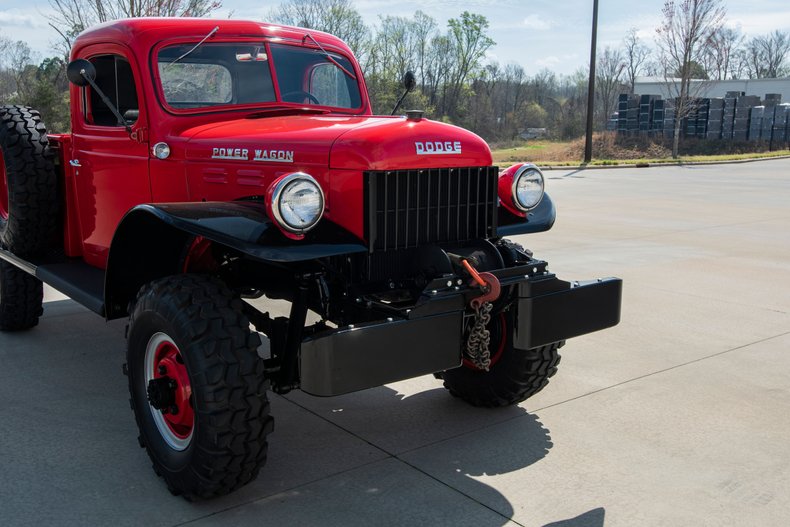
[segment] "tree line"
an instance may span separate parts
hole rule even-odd
[[[352,0],[287,0],[269,12],[267,21],[299,26],[333,33],[350,44],[362,66],[375,114],[389,114],[403,90],[401,80],[407,69],[415,73],[418,87],[406,99],[403,108],[424,109],[429,117],[467,127],[493,143],[514,141],[529,128],[545,128],[553,139],[572,139],[584,134],[588,69],[583,67],[569,75],[559,75],[545,68],[531,76],[518,64],[502,64],[486,58],[486,52],[495,45],[486,16],[464,11],[441,28],[435,19],[419,10],[411,17],[383,16],[374,27],[367,26]],[[653,47],[630,28],[619,46],[600,49],[597,56],[595,123],[600,130],[616,107],[617,94],[633,90],[636,77],[645,75],[711,79],[776,77],[790,75],[790,34],[778,31],[749,38],[724,24],[725,13],[722,0],[667,1]],[[140,16],[207,16],[222,6],[218,0],[49,0],[53,9],[50,21],[60,37],[58,56],[37,60],[26,43],[0,38],[0,103],[22,103],[38,107],[53,132],[68,129],[68,84],[65,78],[66,56],[75,37],[88,26],[116,18]],[[695,13],[700,4],[709,4],[716,16],[706,21],[705,32],[698,29],[691,54],[674,61],[672,56],[689,36],[675,30],[684,7]]]

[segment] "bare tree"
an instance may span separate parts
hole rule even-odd
[[[623,41],[623,57],[625,65],[625,70],[626,80],[629,86],[629,93],[634,94],[635,81],[636,77],[643,71],[650,54],[650,49],[638,38],[637,28],[630,28]]]
[[[13,95],[16,90],[16,82],[8,60],[10,56],[10,50],[14,43],[8,38],[0,36],[0,104],[7,102],[9,98]]]
[[[350,0],[287,0],[270,12],[269,17],[272,22],[313,29],[330,33],[344,40],[359,57],[364,54],[369,32],[361,16]]]
[[[709,78],[713,80],[726,80],[730,75],[730,78],[738,78],[733,75],[733,71],[738,69],[735,65],[738,61],[737,54],[739,48],[742,43],[744,38],[738,29],[726,27],[721,27],[719,31],[712,35],[707,48],[706,52],[703,56],[703,64]]]
[[[33,87],[31,81],[32,76],[30,69],[35,70],[34,64],[38,59],[31,50],[28,44],[23,41],[13,41],[7,40],[1,44],[4,48],[0,57],[4,57],[0,64],[6,68],[8,73],[7,77],[9,90],[8,97],[21,101],[26,101],[31,97]]]
[[[660,59],[668,92],[675,98],[675,121],[672,157],[677,159],[679,146],[682,119],[695,109],[695,99],[706,86],[703,82],[691,83],[695,63],[699,66],[710,46],[711,41],[721,28],[726,13],[722,0],[683,0],[679,2],[666,0],[662,10],[663,20],[657,30],[656,43],[660,53]]]
[[[429,95],[425,88],[428,59],[428,55],[431,37],[436,31],[437,25],[435,20],[431,17],[423,12],[419,10],[415,12],[413,19],[413,29],[414,37],[417,42],[417,50],[418,62],[412,67],[416,67],[420,82],[423,87],[423,94]]]
[[[440,115],[444,113],[444,102],[447,84],[454,58],[454,43],[447,35],[437,35],[432,38],[426,57],[426,71],[424,81],[428,89],[429,103],[439,109]]]
[[[622,85],[622,77],[626,64],[620,51],[607,46],[603,53],[599,54],[596,70],[596,94],[599,104],[597,105],[600,109],[602,114],[600,117],[604,125],[609,118],[617,102],[617,97]]]
[[[495,42],[485,34],[490,24],[485,16],[471,13],[464,11],[459,18],[448,20],[449,34],[455,53],[455,58],[449,78],[449,97],[445,104],[445,111],[452,116],[457,116],[459,112],[458,104],[462,90],[469,76],[475,72],[486,52]]]
[[[752,38],[745,47],[744,56],[744,63],[746,71],[750,78],[774,78],[782,76],[788,73],[790,69],[786,64],[786,60],[790,52],[790,34],[776,30],[766,35]]]
[[[152,16],[165,17],[204,17],[222,6],[221,0],[49,0],[50,5],[54,12],[48,16],[49,24],[62,38],[61,50],[67,55],[75,38],[79,33],[96,24],[118,19]]]

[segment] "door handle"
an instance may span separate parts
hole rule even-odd
[[[75,159],[71,159],[69,162],[69,164],[73,167],[81,167],[79,160]]]

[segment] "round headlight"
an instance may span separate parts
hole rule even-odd
[[[542,199],[544,192],[544,180],[543,175],[539,169],[534,166],[528,165],[521,168],[516,174],[513,180],[513,185],[512,189],[514,205],[520,210],[524,212],[528,211],[536,207]]]
[[[287,176],[278,181],[272,194],[272,211],[279,224],[288,231],[299,234],[306,232],[316,225],[324,213],[324,196],[321,188],[312,176],[304,173],[295,173]]]

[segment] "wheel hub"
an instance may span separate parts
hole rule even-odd
[[[177,385],[175,381],[166,376],[149,380],[147,391],[148,399],[152,407],[166,413],[175,405],[176,397],[175,392]],[[177,414],[177,406],[176,411]]]

